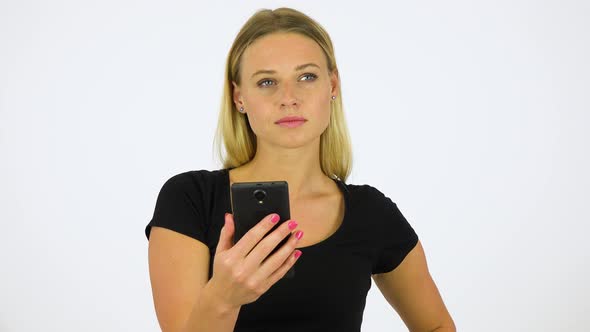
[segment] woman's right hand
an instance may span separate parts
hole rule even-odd
[[[234,245],[233,238],[235,227],[232,214],[226,214],[224,226],[221,231],[215,255],[212,276],[207,286],[211,289],[219,301],[231,308],[236,308],[255,301],[273,285],[284,276],[295,263],[301,254],[301,250],[295,250],[297,242],[303,235],[302,230],[292,234],[290,239],[278,250],[269,256],[276,246],[298,226],[294,220],[286,221],[271,233],[265,236],[275,225],[279,218],[277,214],[271,214],[262,219],[258,224],[251,229]]]

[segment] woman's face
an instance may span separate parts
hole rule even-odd
[[[329,125],[331,96],[337,94],[337,74],[328,72],[326,58],[320,46],[310,38],[294,33],[273,33],[260,38],[250,45],[245,51],[241,60],[241,82],[239,86],[234,83],[234,101],[237,108],[243,107],[247,115],[250,124],[260,144],[262,139],[265,143],[287,147],[298,147],[309,143],[318,138]],[[304,117],[305,121],[297,127],[288,127],[277,124],[278,120],[288,116]]]

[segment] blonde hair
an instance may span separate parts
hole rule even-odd
[[[223,91],[216,135],[214,142],[218,149],[218,154],[224,168],[234,168],[249,162],[254,156],[256,152],[256,137],[244,114],[238,112],[233,101],[233,81],[240,85],[240,68],[242,55],[249,45],[262,36],[277,32],[289,32],[298,33],[314,40],[322,49],[327,59],[328,71],[338,74],[333,45],[329,36],[322,26],[311,18],[296,10],[284,7],[273,10],[265,9],[257,11],[245,24],[236,37],[227,57]],[[320,163],[323,173],[332,178],[335,176],[344,181],[348,178],[352,167],[352,154],[349,134],[344,115],[342,103],[342,95],[338,84],[337,98],[331,102],[331,114],[329,124],[320,137]],[[223,142],[227,154],[224,158],[219,142],[220,138]]]

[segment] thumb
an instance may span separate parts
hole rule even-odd
[[[233,215],[229,213],[225,213],[225,222],[220,234],[219,241],[217,247],[217,252],[229,250],[233,247],[233,237],[235,229],[233,219]]]

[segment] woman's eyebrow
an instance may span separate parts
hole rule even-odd
[[[294,71],[298,71],[306,68],[311,66],[320,69],[320,68],[317,64],[313,63],[308,63],[297,66]],[[251,77],[253,77],[260,74],[274,74],[277,72],[274,70],[262,69],[264,70],[259,70],[254,73]]]

